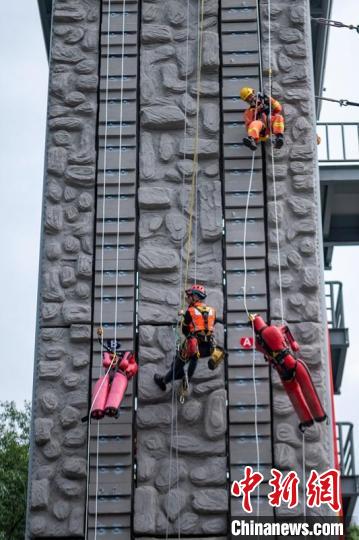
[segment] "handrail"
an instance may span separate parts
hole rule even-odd
[[[355,462],[354,447],[353,428],[353,424],[349,422],[336,422],[338,447],[337,449],[339,461],[341,476],[355,476]]]
[[[330,329],[345,329],[344,312],[344,308],[342,287],[342,283],[338,281],[326,281],[325,284],[326,310],[327,308],[327,319],[328,325]]]
[[[318,158],[320,165],[334,163],[359,163],[359,123],[353,122],[319,122],[317,125],[317,132],[322,142],[318,146]]]

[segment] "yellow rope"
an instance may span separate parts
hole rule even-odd
[[[187,240],[187,253],[185,271],[184,287],[183,294],[182,308],[184,311],[185,305],[185,292],[188,286],[188,279],[190,255],[192,244],[193,214],[194,203],[196,194],[196,190],[198,171],[198,157],[199,135],[199,115],[200,95],[201,75],[202,53],[203,34],[204,14],[204,0],[198,0],[201,1],[200,16],[200,23],[199,48],[197,68],[197,88],[196,121],[196,130],[194,140],[193,168],[191,189],[190,204],[189,218]],[[195,219],[199,219],[197,215]]]

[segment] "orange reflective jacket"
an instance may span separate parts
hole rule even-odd
[[[248,127],[251,122],[255,120],[261,120],[266,126],[267,122],[267,115],[264,111],[264,105],[262,102],[258,104],[258,107],[250,106],[244,113],[246,127]],[[278,114],[282,113],[282,105],[278,101],[271,97],[270,96],[271,106],[271,113],[272,117]]]
[[[198,303],[197,304],[190,306],[188,310],[192,320],[188,326],[190,333],[195,333],[202,332],[206,334],[210,334],[213,333],[215,322],[216,316],[216,312],[214,308],[204,305],[206,304]]]

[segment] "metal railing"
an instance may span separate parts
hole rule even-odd
[[[327,320],[329,329],[345,329],[344,313],[343,296],[342,287],[342,283],[338,281],[326,281],[325,284],[325,293],[327,316]]]
[[[317,134],[321,140],[318,146],[318,157],[320,165],[327,163],[334,163],[355,162],[359,163],[359,123],[340,123],[330,122],[328,123],[317,123]]]
[[[337,439],[338,445],[337,449],[339,462],[340,470],[342,476],[355,476],[355,464],[354,445],[353,428],[353,424],[348,422],[336,422],[337,434]]]

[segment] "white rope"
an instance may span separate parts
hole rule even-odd
[[[258,402],[256,382],[255,361],[256,352],[255,345],[255,333],[254,326],[252,323],[252,338],[253,342],[252,355],[252,372],[253,382],[254,404],[254,416],[255,434],[256,446],[257,468],[257,472],[260,472],[260,449],[259,445],[258,424]],[[258,486],[257,493],[257,519],[260,515],[260,490]]]
[[[101,422],[97,421],[97,431],[96,452],[96,486],[95,507],[95,533],[94,537],[96,540],[97,536],[98,513],[98,494],[99,472],[99,445],[100,427],[100,423]]]
[[[175,384],[175,374],[176,352],[172,365],[172,379],[171,384],[172,382],[171,401],[171,417],[170,440],[170,448],[169,467],[168,482],[168,486],[166,506],[166,534],[165,538],[168,540],[169,534],[169,507],[170,503],[169,499],[171,491],[172,471],[172,464],[173,442],[173,413],[175,397],[174,382]]]
[[[251,168],[248,187],[245,211],[243,239],[243,260],[244,272],[243,295],[244,308],[248,319],[250,315],[247,304],[247,259],[246,247],[247,241],[247,228],[249,205],[252,187],[254,168],[255,153],[253,151],[252,156]],[[252,373],[254,396],[254,414],[255,434],[256,446],[257,470],[259,473],[260,463],[259,442],[257,420],[257,412],[258,404],[256,383],[255,362],[255,356],[256,352],[255,343],[255,333],[253,323],[252,324]],[[260,492],[258,488],[257,493],[257,519],[260,514]],[[256,118],[257,110],[257,104],[256,102],[255,116]]]
[[[106,75],[105,98],[105,122],[104,145],[104,156],[103,160],[104,180],[102,212],[102,217],[103,223],[101,245],[101,267],[100,290],[100,327],[103,328],[103,299],[104,277],[104,250],[105,228],[106,187],[107,173],[107,150],[108,128],[108,103],[109,85],[110,31],[111,9],[111,0],[108,0],[107,40],[106,61]],[[90,408],[88,420],[89,424],[88,434],[87,457],[87,482],[86,505],[85,532],[85,538],[88,538],[88,516],[89,510],[88,506],[89,500],[90,451],[91,429],[91,412],[95,401],[104,382],[103,380]],[[98,474],[99,452],[99,438],[100,428],[99,421],[97,421],[96,465],[95,523],[95,540],[97,536],[98,492]],[[103,355],[103,342],[101,339],[100,350],[100,359]],[[99,368],[99,379],[101,375],[101,362]]]
[[[108,106],[109,84],[109,64],[111,5],[111,0],[109,0],[108,10],[107,33],[106,79],[105,102],[105,125],[104,148],[104,185],[102,211],[102,218],[103,222],[101,246],[101,267],[100,298],[100,327],[103,328],[103,300],[104,278],[104,254],[105,232],[106,185],[107,175],[107,150],[108,128]],[[124,62],[126,0],[123,0],[122,25],[121,77],[120,110],[119,162],[118,185],[117,231],[116,254],[116,276],[115,299],[115,318],[114,342],[116,345],[117,331],[118,305],[117,297],[118,289],[119,255],[120,214],[121,177],[122,155],[123,102]],[[98,491],[99,477],[98,473],[99,465],[99,440],[100,428],[98,420],[97,425],[96,458],[95,514],[94,540],[97,539],[98,508]],[[91,418],[91,413],[97,398],[106,380],[115,360],[115,355],[98,389],[92,402],[89,412],[88,460],[88,484],[89,482],[89,465]],[[87,485],[87,507],[85,529],[86,539],[88,536],[88,512],[89,490]],[[101,339],[100,357],[102,358],[103,354],[103,339]],[[99,369],[101,377],[101,364]]]
[[[282,325],[284,325],[284,306],[283,299],[282,278],[280,254],[280,247],[279,228],[277,204],[277,195],[276,184],[273,141],[272,124],[272,103],[271,99],[272,93],[272,72],[271,53],[272,55],[271,46],[271,0],[268,0],[268,55],[269,67],[268,71],[269,85],[269,118],[268,118],[270,133],[271,155],[271,163],[273,187],[274,206],[276,230],[276,243],[278,267],[278,274],[281,317]]]
[[[251,168],[248,189],[246,202],[244,223],[243,242],[243,257],[244,273],[243,296],[244,307],[248,318],[250,314],[248,309],[247,302],[247,266],[246,255],[247,233],[247,226],[249,206],[250,199],[252,186],[254,167],[255,154],[253,151],[252,157]]]
[[[200,31],[201,21],[201,0],[198,0],[197,21],[197,92],[196,119],[196,140],[199,136],[199,111],[200,89],[201,72],[202,40]],[[196,169],[195,178],[195,235],[194,244],[195,242],[194,251],[194,283],[197,284],[197,260],[198,238],[198,153],[197,156],[194,156],[193,165]]]
[[[195,184],[194,188],[195,192],[195,232],[194,237],[195,242],[194,251],[194,282],[197,283],[197,262],[198,240],[198,165],[199,124],[200,108],[200,95],[201,79],[202,57],[203,34],[202,33],[204,2],[204,0],[198,0],[197,34],[197,41],[198,45],[197,52],[197,84],[196,107],[196,123],[194,145],[195,143],[193,160],[194,172],[194,178]]]
[[[303,515],[305,521],[306,519],[306,478],[305,457],[305,434],[303,430],[302,437],[302,470],[303,478],[302,476],[303,490]]]
[[[177,492],[179,493],[180,478],[179,461],[178,439],[178,404],[176,399],[175,401],[175,435],[177,443],[176,446],[176,465],[177,483],[176,481]],[[178,515],[178,539],[180,540],[181,534],[181,513],[179,510]]]
[[[120,123],[119,146],[118,176],[118,187],[117,222],[116,249],[116,271],[115,294],[115,313],[114,322],[115,326],[114,331],[114,342],[116,345],[117,334],[118,312],[118,297],[117,299],[118,291],[119,257],[120,220],[121,210],[121,185],[122,163],[122,143],[123,121],[123,97],[124,75],[124,61],[125,53],[124,55],[125,43],[125,29],[126,7],[126,0],[123,0],[122,9],[122,40],[121,63],[121,78],[120,101]]]
[[[261,49],[262,51],[261,42],[261,38],[260,21],[260,17],[259,19],[260,13],[260,8],[259,6],[260,0],[256,0],[256,4],[257,22],[257,33],[258,43],[259,55],[258,53],[259,61],[259,71],[260,87],[261,91],[263,91],[262,70],[262,64]]]
[[[250,314],[248,309],[247,300],[247,255],[246,251],[247,237],[247,228],[249,205],[251,194],[254,169],[255,151],[252,156],[251,168],[246,202],[244,223],[243,240],[243,259],[244,271],[243,298],[244,306],[248,319]],[[256,383],[255,360],[256,351],[255,342],[255,332],[253,322],[252,325],[252,372],[254,401],[254,423],[256,447],[257,469],[259,473],[260,467],[260,454],[258,428],[258,400]],[[259,72],[260,84],[262,87],[262,74],[261,51],[261,41],[259,23],[259,2],[257,0],[256,4],[257,22],[257,33],[259,53]],[[258,488],[257,493],[257,520],[260,515],[260,491]],[[258,94],[257,93],[254,120],[257,116],[258,98]]]
[[[172,372],[171,411],[170,446],[169,470],[168,477],[168,490],[167,495],[169,499],[171,489],[172,473],[173,437],[173,431],[175,431],[176,441],[178,441],[178,413],[177,400],[175,394],[175,381],[174,376],[177,348],[177,336],[175,330],[175,356],[173,361]],[[190,13],[190,0],[187,0],[187,25],[186,48],[185,73],[184,127],[183,138],[184,143],[183,152],[183,161],[186,160],[187,124],[188,114],[187,116],[188,106],[188,74],[189,52],[189,35]],[[180,260],[180,271],[178,297],[178,307],[181,309],[183,282],[183,255],[185,234],[181,239]],[[182,214],[185,220],[185,213],[184,209],[185,203],[185,171],[183,167],[182,180],[182,194],[181,198],[182,206]],[[175,455],[177,480],[176,479],[177,491],[179,488],[179,460],[178,447],[176,444],[176,451]],[[167,498],[166,513],[166,540],[168,539],[169,531],[169,518],[168,514],[169,506],[169,500]],[[180,539],[180,512],[178,515],[178,539]],[[175,410],[174,414],[175,420],[173,417],[173,409]],[[174,426],[174,420],[175,422],[175,429]]]
[[[188,90],[188,73],[189,51],[189,37],[190,5],[190,0],[187,0],[187,25],[186,48],[185,75],[185,93],[184,128],[183,139],[184,143],[183,158],[182,157],[183,163],[186,159],[186,153],[187,131],[187,122],[188,116],[187,112]],[[183,255],[185,235],[181,238],[180,261],[180,268],[179,291],[179,310],[182,306],[182,290],[184,286],[183,281]],[[181,200],[182,214],[186,222],[184,209],[185,203],[185,170],[183,167],[182,180],[182,193]]]

